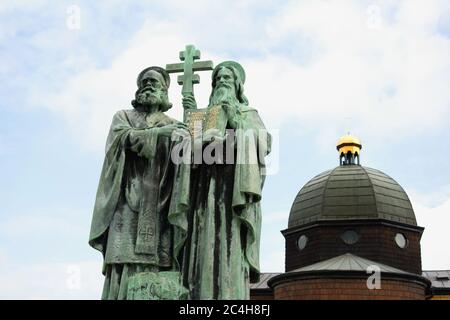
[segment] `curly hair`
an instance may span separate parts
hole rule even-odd
[[[154,66],[146,68],[140,72],[137,78],[137,82],[138,88],[136,92],[135,93],[135,98],[140,91],[141,87],[141,80],[145,73],[151,70],[153,70],[159,73],[163,77],[164,81],[162,90],[163,92],[162,98],[163,100],[159,107],[159,111],[165,112],[169,110],[172,106],[172,103],[169,102],[168,91],[168,89],[170,85],[170,79],[169,75],[166,70],[160,67]],[[132,99],[131,103],[134,108],[141,106],[136,100],[137,99]]]

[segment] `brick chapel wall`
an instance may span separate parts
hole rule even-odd
[[[371,290],[367,288],[366,279],[302,279],[277,285],[274,289],[274,298],[277,300],[425,300],[425,286],[415,282],[411,282],[386,279],[382,281],[381,289],[375,289]]]
[[[286,254],[285,265],[286,272],[332,258],[347,253],[351,253],[358,256],[394,267],[405,271],[417,274],[422,274],[420,240],[421,236],[420,232],[399,228],[383,225],[339,225],[331,226],[325,225],[314,227],[301,231],[286,236],[286,246],[285,250]],[[359,241],[351,245],[345,244],[340,236],[347,230],[355,230],[360,236]],[[408,244],[405,249],[401,249],[395,242],[395,236],[398,232],[405,235],[408,240]],[[306,247],[300,251],[297,246],[297,240],[303,233],[309,238]]]

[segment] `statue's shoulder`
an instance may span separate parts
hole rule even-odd
[[[161,114],[163,114],[166,121],[166,122],[171,123],[179,123],[180,121],[173,118],[164,113]]]
[[[118,122],[124,121],[128,121],[129,117],[128,111],[133,111],[131,110],[119,110],[115,112],[112,118],[112,122],[114,123],[120,121]]]
[[[129,118],[130,117],[135,117],[139,115],[139,111],[133,108],[134,109],[127,109],[119,110],[117,113],[121,115],[125,116]]]
[[[169,116],[162,112],[157,112],[150,114],[150,115],[144,112],[134,109],[125,109],[115,112],[114,119],[121,121],[125,121],[133,125],[138,127],[145,126],[149,125],[150,127],[155,126],[159,126],[166,125],[174,123],[179,123],[179,121]]]
[[[119,118],[124,119],[126,119],[127,118],[133,114],[134,109],[124,109],[116,111],[113,117],[113,119]]]
[[[123,124],[128,125],[135,126],[140,123],[145,119],[142,114],[138,111],[134,109],[124,109],[117,111],[114,115],[112,121],[113,126],[116,125],[121,125]]]
[[[175,123],[178,123],[178,121],[172,118],[163,112],[159,111],[159,112],[152,113],[151,115],[147,116],[146,120],[147,124],[151,127],[156,126],[163,126]]]
[[[132,109],[125,109],[121,110],[116,113],[119,117],[131,123],[140,122],[142,122],[145,118],[145,112],[139,111],[134,108]]]

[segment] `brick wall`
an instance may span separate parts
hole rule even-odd
[[[260,293],[256,291],[258,290],[252,290],[251,288],[250,293],[250,300],[273,300],[274,298],[273,293],[271,290],[270,292],[266,290],[264,293]]]
[[[421,232],[389,226],[381,224],[368,224],[364,225],[320,225],[301,231],[286,236],[286,253],[285,266],[286,272],[321,261],[329,259],[345,253],[351,253],[358,256],[416,274],[421,274],[421,253],[420,244]],[[342,241],[341,236],[347,230],[354,230],[359,234],[360,238],[355,244],[350,245],[346,244]],[[408,246],[404,249],[399,248],[395,242],[394,238],[397,233],[402,233],[408,238]],[[306,247],[300,251],[297,246],[297,240],[303,233],[309,238]]]
[[[408,282],[384,279],[381,284],[381,289],[369,290],[366,285],[366,279],[301,279],[277,285],[274,289],[274,296],[276,300],[425,300],[425,286],[414,282]]]

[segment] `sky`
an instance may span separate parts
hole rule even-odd
[[[300,188],[316,175],[339,165],[335,142],[348,131],[362,139],[361,164],[383,171],[401,184],[410,197],[419,225],[425,227],[421,243],[423,270],[450,270],[450,129],[450,1],[376,1],[273,1],[269,0],[211,1],[47,1],[1,0],[0,8],[0,185],[0,299],[99,299],[102,289],[101,254],[87,245],[94,201],[104,155],[105,140],[112,117],[117,110],[129,108],[135,91],[137,74],[146,67],[178,62],[179,53],[188,44],[194,44],[201,52],[201,58],[218,63],[225,60],[239,61],[246,70],[245,94],[276,138],[262,200],[263,221],[261,247],[261,271],[266,272],[284,272],[284,239],[279,230],[286,229],[291,205]],[[206,106],[210,91],[211,71],[199,72],[201,82],[194,88],[198,107]],[[169,95],[174,106],[168,115],[182,119],[181,88],[173,75]]]

